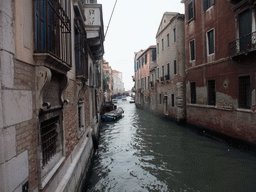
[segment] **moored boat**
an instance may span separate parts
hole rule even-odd
[[[105,121],[114,121],[122,117],[122,116],[124,112],[122,108],[120,107],[117,108],[117,109],[106,113],[102,115],[102,120]]]

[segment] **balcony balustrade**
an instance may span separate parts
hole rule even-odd
[[[229,52],[230,56],[234,58],[235,57],[243,54],[247,54],[249,52],[255,51],[256,49],[256,32],[253,32],[245,36],[235,40],[235,41],[229,43]]]
[[[69,15],[70,13],[70,7],[68,10],[64,10],[58,0],[35,0],[35,19],[36,25],[35,34],[36,40],[35,55],[39,55],[42,56],[42,54],[48,54],[57,61],[70,67],[71,65],[71,23]]]

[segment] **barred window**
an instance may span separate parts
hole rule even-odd
[[[40,131],[41,141],[42,159],[42,165],[45,166],[57,152],[59,144],[58,140],[59,118],[60,117],[55,117],[48,120],[41,122]]]
[[[191,84],[190,82],[190,87],[191,99],[191,103],[194,104],[196,103],[196,84],[197,83],[193,82]]]
[[[215,84],[215,80],[209,80],[208,83],[208,105],[216,105],[216,95]]]
[[[243,77],[239,77],[239,107],[240,108],[250,109],[251,107],[251,93],[250,76],[241,76]]]

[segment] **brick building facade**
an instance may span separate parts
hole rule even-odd
[[[93,150],[93,139],[97,134],[99,122],[99,113],[103,100],[102,83],[102,57],[104,53],[103,43],[104,39],[103,31],[102,8],[95,0],[88,2],[77,0],[40,0],[34,1],[26,0],[22,1],[18,0],[0,0],[0,57],[1,61],[0,92],[0,191],[77,191],[83,176],[88,168]]]
[[[187,114],[187,122],[205,128],[236,138],[255,143],[256,137],[255,88],[256,90],[255,77],[256,72],[255,61],[255,1],[239,0],[222,1],[196,0],[184,0],[185,8],[185,28],[186,38],[185,42],[186,52],[186,66]]]

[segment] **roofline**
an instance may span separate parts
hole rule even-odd
[[[145,50],[141,53],[141,54],[137,59],[141,58],[142,55],[146,52],[151,49],[156,49],[156,45],[152,45],[150,46]]]
[[[185,14],[177,13],[169,22],[156,36],[155,38],[157,38],[170,24],[176,19],[182,18],[183,20],[185,18]]]

